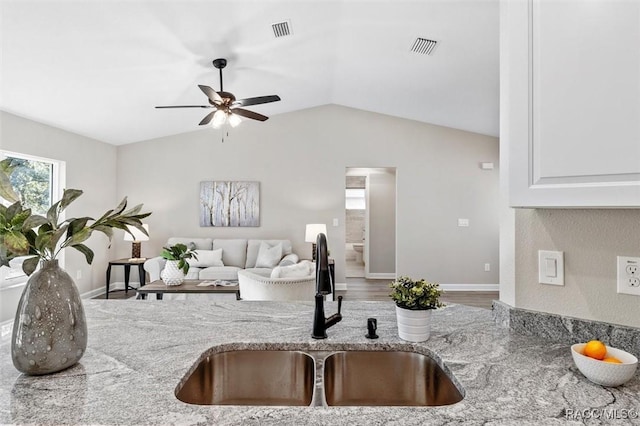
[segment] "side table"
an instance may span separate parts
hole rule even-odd
[[[106,299],[110,298],[109,297],[109,290],[111,275],[111,270],[112,266],[124,266],[125,278],[125,293],[128,293],[129,285],[129,280],[130,276],[131,266],[138,266],[139,278],[141,287],[145,285],[146,277],[144,268],[144,264],[147,259],[143,258],[126,258],[124,259],[119,259],[110,261],[106,273]]]

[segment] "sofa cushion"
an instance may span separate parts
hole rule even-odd
[[[225,266],[222,261],[222,257],[223,249],[219,249],[215,250],[194,250],[197,257],[197,261],[195,258],[187,259],[187,261],[191,266],[202,267],[221,266]]]
[[[212,238],[190,238],[170,237],[167,242],[167,246],[174,245],[180,243],[186,245],[189,249],[195,245],[195,249],[208,250],[212,249]]]
[[[272,272],[272,268],[248,268],[245,270],[254,274],[262,276],[267,278],[270,277],[270,276]]]
[[[307,260],[303,260],[303,261],[299,263],[294,265],[284,266],[279,266],[273,269],[270,278],[294,278],[305,277],[313,275],[313,263]]]
[[[278,243],[272,246],[266,242],[262,241],[256,262],[255,267],[260,268],[272,268],[278,265],[282,257],[282,243]]]
[[[251,268],[255,267],[261,243],[265,242],[271,246],[272,246],[278,243],[282,243],[282,255],[284,256],[292,253],[292,248],[290,240],[261,240],[249,239],[247,246],[247,256],[246,261],[245,268]]]
[[[199,274],[201,270],[201,268],[197,267],[190,267],[187,274],[185,275],[185,279],[190,279],[188,280],[195,279],[199,279]]]
[[[218,266],[212,267],[205,268],[200,271],[199,278],[201,280],[216,280],[216,279],[233,281],[238,280],[237,272],[242,269],[234,266],[233,266]]]
[[[213,239],[213,250],[223,248],[222,257],[223,264],[227,266],[232,266],[240,268],[244,268],[246,263],[247,241],[246,239]]]

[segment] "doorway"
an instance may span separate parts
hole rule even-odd
[[[396,167],[375,168],[347,167],[345,175],[345,263],[346,267],[345,274],[347,278],[376,279],[395,279],[396,251]]]

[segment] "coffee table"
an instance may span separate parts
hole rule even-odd
[[[156,300],[163,300],[163,294],[190,293],[194,294],[199,293],[205,293],[209,294],[214,293],[234,293],[236,296],[236,300],[240,300],[240,293],[238,284],[226,286],[197,286],[204,280],[185,280],[182,284],[175,286],[168,286],[161,280],[156,280],[137,289],[138,299],[146,300],[148,294],[156,294]]]

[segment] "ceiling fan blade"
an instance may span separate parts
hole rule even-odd
[[[200,125],[205,125],[209,124],[212,119],[214,115],[217,111],[213,111],[203,118],[199,124]]]
[[[156,106],[154,107],[160,109],[163,108],[211,108],[214,106],[208,105],[182,105],[178,106]]]
[[[235,108],[231,110],[233,114],[235,114],[248,118],[260,121],[265,121],[269,118],[268,117],[258,113],[248,110],[240,108]]]
[[[214,103],[218,105],[223,103],[223,100],[217,92],[211,88],[212,87],[202,85],[198,85],[198,87],[202,90],[212,103]]]
[[[232,103],[233,107],[238,106],[248,106],[268,103],[273,102],[279,101],[282,99],[277,95],[271,95],[269,96],[265,96],[249,98],[238,100]]]

